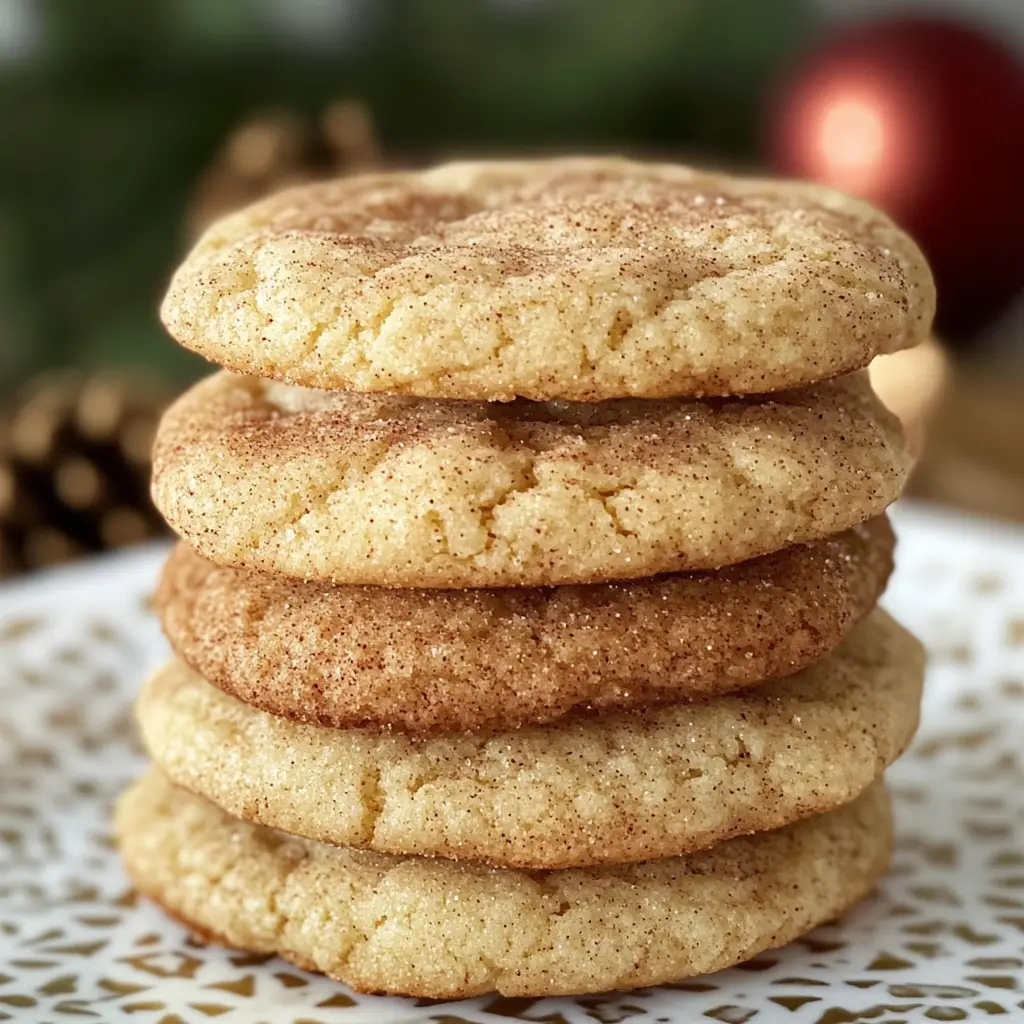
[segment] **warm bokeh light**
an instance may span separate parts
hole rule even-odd
[[[870,187],[886,145],[885,125],[877,108],[868,100],[855,97],[839,99],[828,104],[822,114],[818,146],[822,158],[828,166],[834,180],[851,188]]]
[[[913,195],[921,180],[926,152],[925,121],[916,110],[912,88],[897,90],[887,89],[860,70],[840,68],[808,82],[787,116],[784,132],[787,146],[801,176],[821,181],[891,208]]]

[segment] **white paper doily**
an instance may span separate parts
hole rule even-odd
[[[897,795],[899,844],[893,870],[874,896],[839,924],[745,966],[675,987],[568,1000],[483,999],[441,1004],[361,996],[275,959],[237,955],[199,944],[129,892],[108,837],[111,800],[144,763],[133,737],[129,706],[142,678],[167,652],[145,604],[164,550],[155,547],[0,588],[0,1020],[39,1024],[79,1018],[103,1021],[310,1024],[545,1021],[550,1024],[719,1021],[728,1024],[843,1024],[854,1021],[1024,1020],[1024,533],[982,521],[962,519],[910,505],[897,509],[898,570],[885,604],[928,643],[931,655],[924,726],[910,754],[889,773]]]

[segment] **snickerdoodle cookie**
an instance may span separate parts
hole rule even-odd
[[[414,732],[497,729],[549,722],[577,709],[607,712],[705,698],[790,674],[825,656],[875,604],[891,572],[894,537],[884,516],[844,533],[711,573],[667,576],[627,583],[537,589],[403,590],[300,582],[253,571],[216,566],[180,543],[165,566],[154,602],[176,653],[200,675],[223,690],[270,713],[336,727],[369,726]]]
[[[868,204],[809,183],[750,179],[615,159],[563,159],[534,162],[461,163],[415,172],[366,175],[290,189],[225,218],[207,231],[175,275],[163,305],[163,320],[175,339],[227,368],[313,387],[477,399],[573,399],[760,393],[798,386],[865,367],[873,356],[911,346],[926,337],[934,309],[934,287],[924,257],[910,238]]]
[[[320,841],[387,852],[473,859],[501,866],[553,868],[633,861],[677,855],[745,833],[771,829],[850,801],[877,779],[909,741],[917,725],[923,662],[919,643],[881,611],[873,613],[828,658],[794,676],[699,704],[672,706],[641,713],[567,719],[553,725],[481,735],[454,732],[417,741],[405,735],[297,723],[255,709],[209,685],[179,661],[171,661],[145,687],[137,708],[144,741],[157,766],[171,779],[239,817]]]
[[[869,369],[869,377],[876,393],[885,405],[900,418],[908,441],[908,446],[916,457],[923,451],[928,424],[945,390],[950,374],[950,362],[941,344],[933,337],[918,346],[874,359]]]
[[[558,402],[474,403],[313,391],[220,372],[193,387],[166,412],[155,444],[153,494],[170,525],[212,562],[342,583],[414,587],[523,586],[595,582],[727,565],[842,531],[882,512],[897,497],[910,466],[897,419],[880,404],[863,373],[765,399],[614,401],[588,405]]]
[[[835,917],[865,895],[887,866],[891,846],[892,816],[884,787],[876,785],[850,805],[770,833],[737,838],[703,853],[634,865],[549,872],[511,871],[435,859],[389,856],[316,844],[235,820],[207,802],[173,787],[154,771],[135,784],[120,800],[116,822],[123,859],[136,887],[204,937],[258,953],[276,953],[308,969],[319,970],[359,990],[439,998],[465,997],[496,990],[508,995],[540,996],[648,986],[715,971],[787,942]]]

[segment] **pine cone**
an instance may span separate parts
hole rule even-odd
[[[165,527],[150,502],[148,490],[151,439],[166,399],[162,392],[145,382],[105,375],[82,378],[49,378],[33,384],[0,417],[0,575],[62,562],[83,554],[123,546],[165,533]]]
[[[370,169],[380,165],[380,151],[370,111],[366,105],[356,100],[340,100],[327,107],[316,125],[291,112],[268,113],[246,122],[232,133],[198,183],[188,218],[190,234],[196,236],[217,217],[290,185],[313,179]]]

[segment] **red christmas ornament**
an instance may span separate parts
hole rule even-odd
[[[966,339],[998,317],[1024,288],[1024,67],[1014,56],[985,35],[962,25],[927,18],[864,23],[834,38],[801,63],[783,86],[769,129],[769,157],[781,173],[820,181],[876,203],[916,237],[931,261],[939,289],[939,327],[947,337]]]

